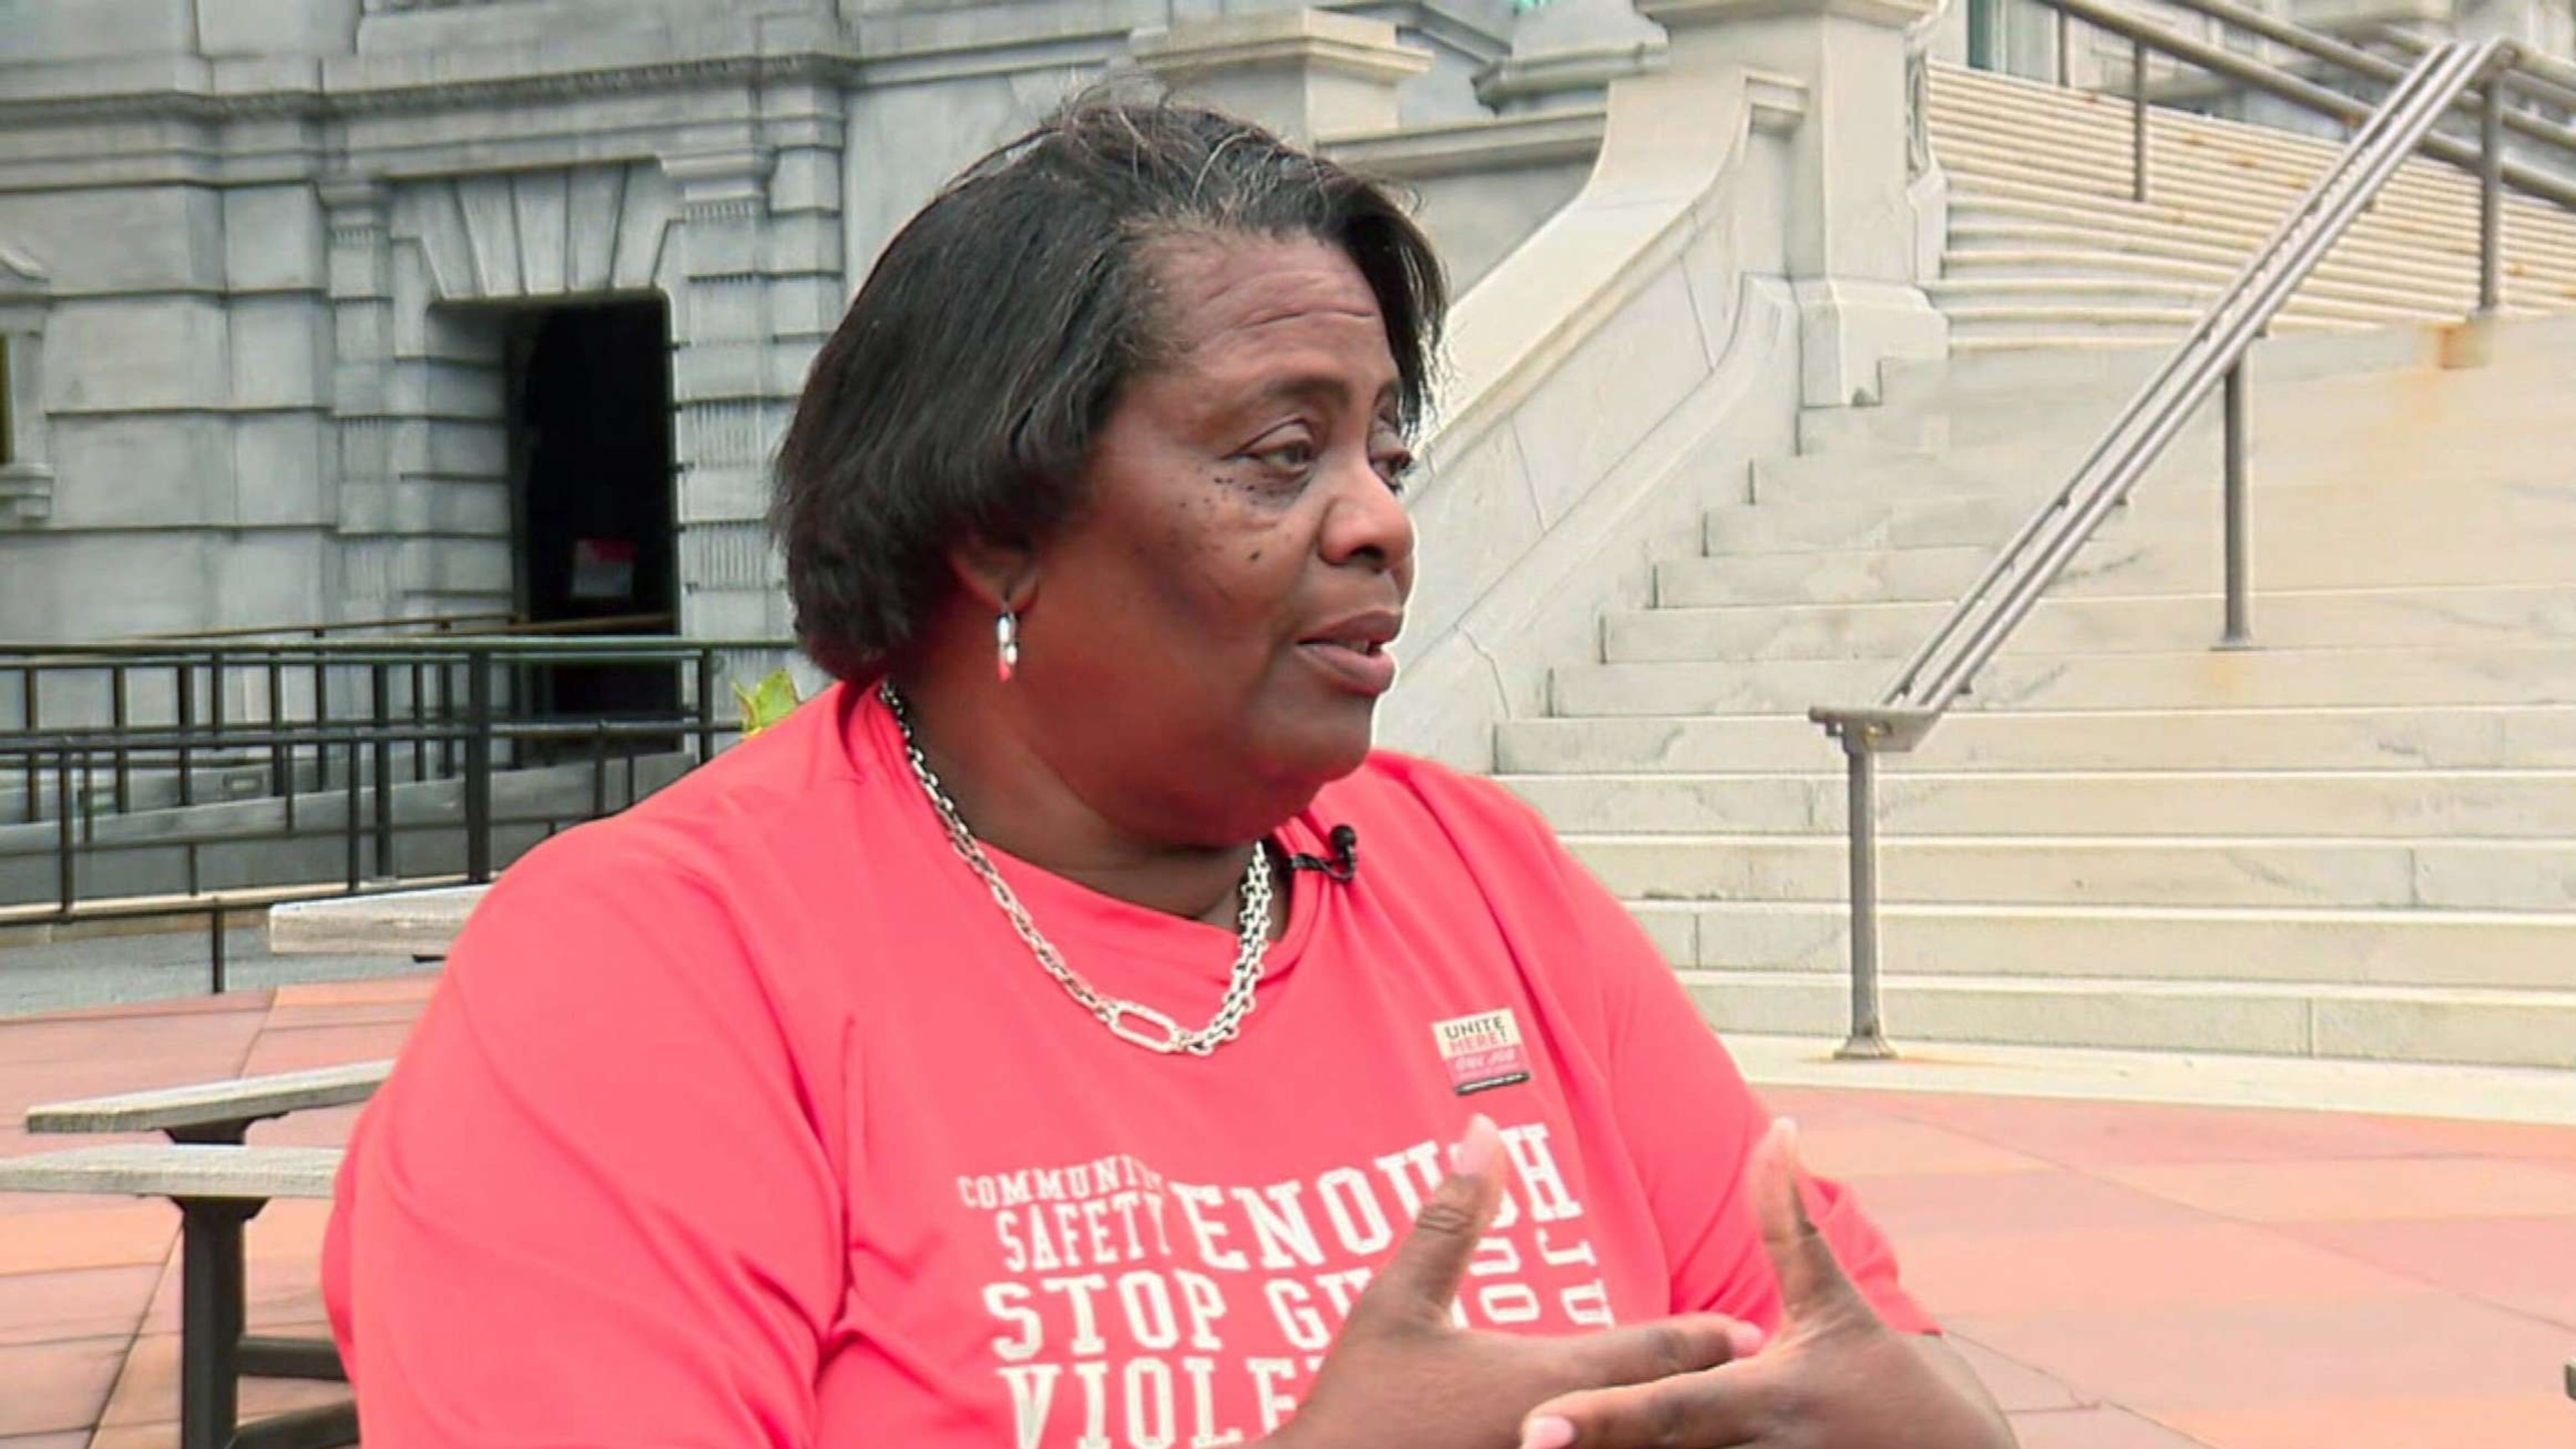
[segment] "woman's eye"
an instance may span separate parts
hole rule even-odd
[[[1416,458],[1407,451],[1378,455],[1373,461],[1378,472],[1391,492],[1400,497],[1406,490],[1408,481],[1416,466]]]
[[[1312,467],[1316,459],[1316,453],[1311,441],[1297,439],[1280,443],[1255,451],[1251,456],[1263,465],[1287,472],[1302,472]]]

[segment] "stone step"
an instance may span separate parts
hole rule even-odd
[[[2003,304],[1953,305],[1942,308],[1949,322],[1954,350],[1979,346],[2025,348],[2096,344],[2173,346],[2181,341],[2201,317],[2200,308],[2185,306],[2063,306]],[[2275,331],[2341,332],[2370,325],[2283,314],[2274,321]]]
[[[2114,223],[2134,216],[2162,220],[2180,214],[2216,222],[2225,232],[2246,231],[2249,244],[2269,232],[2302,198],[2308,179],[2266,169],[2205,170],[2186,167],[2159,168],[2146,203],[2131,201],[2127,136],[2120,136],[2113,165],[2110,147],[2072,151],[2050,146],[2012,155],[1987,137],[1956,133],[1938,146],[1955,189],[1964,193],[2040,188],[2102,206]],[[2462,234],[2474,240],[2478,222],[2474,192],[2459,197],[2402,185],[2390,188],[2347,235],[2357,234],[2387,245],[2455,246]],[[2508,208],[2508,240],[2520,253],[2546,269],[2559,260],[2568,235],[2534,207]]]
[[[2309,553],[2357,548],[2421,555],[2477,550],[2496,538],[2552,543],[2565,548],[2563,576],[2576,577],[2576,476],[2560,481],[2478,489],[2471,496],[2428,486],[2411,491],[2248,488],[2252,546],[2269,561],[2287,562]],[[1703,550],[1711,557],[1880,548],[2001,547],[2046,499],[2041,497],[1908,495],[1890,501],[1855,495],[1714,507],[1704,513]],[[2096,540],[2132,539],[2184,550],[2221,532],[2219,494],[2210,488],[2150,488],[2151,476],[2102,522]]]
[[[2563,357],[2540,363],[2513,362],[2460,371],[2420,368],[2284,381],[2257,375],[2248,384],[2249,439],[2257,453],[2292,472],[2329,470],[2378,478],[2410,476],[2371,460],[2393,458],[2414,469],[2470,451],[2446,440],[2464,437],[2481,444],[2546,428],[2564,418],[2567,363]],[[1808,409],[1800,414],[1801,453],[1858,452],[1881,454],[2001,445],[2077,455],[2111,424],[2145,380],[2144,369],[2130,386],[2066,390],[2039,399],[1998,395],[1899,400],[1873,406]],[[2214,457],[2220,411],[2214,386],[2193,411],[2190,435],[2174,444]],[[2547,456],[2536,448],[2506,449],[2499,456],[2537,460]]]
[[[2071,185],[2040,170],[1955,171],[1954,196],[1967,205],[1965,224],[1972,228],[1990,223],[1985,204],[2048,199],[2097,212],[2102,224],[2090,230],[2076,229],[2072,239],[2083,251],[2134,250],[2133,239],[2190,243],[2201,258],[2241,265],[2265,242],[2296,200],[2287,192],[2272,193],[2253,206],[2211,207],[2208,197],[2159,196],[2144,207],[2127,201],[2126,190]],[[2371,270],[2390,262],[2408,280],[2474,284],[2476,222],[2474,208],[2421,210],[2392,227],[2390,213],[2370,213],[2326,254],[2325,268]],[[2508,213],[2499,262],[2530,298],[2565,297],[2576,273],[2566,237],[2545,232],[2536,213]],[[1973,230],[1948,237],[1953,250],[1969,250],[1990,240]]]
[[[2550,481],[2561,498],[2576,498],[2576,479],[2556,467],[2553,431],[2565,406],[2563,380],[2516,366],[2467,374],[2390,374],[2383,384],[2300,384],[2246,389],[2246,476],[2260,487],[2321,485],[2419,496],[2505,482],[2517,493]],[[1896,402],[1878,407],[1810,407],[1797,419],[1802,453],[1757,460],[1749,473],[1749,497],[1763,504],[1837,492],[1877,499],[1908,492],[2021,492],[2069,477],[2128,405],[2128,394],[2098,394],[2019,408],[2004,402]],[[2223,411],[2215,386],[2183,419],[2140,492],[2165,492],[2156,479],[2218,481],[2223,460]]]
[[[2390,839],[1906,836],[1881,842],[1881,898],[1884,902],[2077,906],[2107,901],[2152,901],[2167,907],[2426,909],[2505,912],[2576,912],[2576,838],[2530,841]],[[1565,843],[1608,888],[1629,901],[1835,902],[1848,899],[1847,848],[1842,836],[1568,834]],[[2557,983],[2576,987],[2576,960]],[[2210,962],[2212,970],[2233,975],[2235,963]]]
[[[1972,700],[1978,708],[2125,709],[2188,706],[2279,707],[2370,705],[2576,703],[2576,646],[2453,645],[2356,649],[2199,650],[2111,655],[2055,655],[2006,650],[1981,675]],[[1884,663],[1858,660],[1782,660],[1750,663],[1610,663],[1561,667],[1551,675],[1552,713],[1568,716],[1791,713],[1822,703],[1856,703],[1875,699],[1888,671]]]
[[[1967,275],[2006,263],[2025,268],[2037,264],[2027,254],[2053,254],[2059,265],[2117,268],[2158,262],[2188,268],[2219,281],[2232,279],[2249,259],[2256,243],[2185,227],[2089,228],[2049,221],[1999,219],[1956,221],[1949,229],[1944,256],[1945,275]],[[2335,249],[2316,269],[2306,287],[2352,286],[2375,292],[2400,286],[2413,296],[2439,301],[2456,316],[2475,305],[2475,271],[2449,260],[2430,261],[2395,251],[2383,253],[2348,246]]]
[[[2126,236],[2218,240],[2250,252],[2267,238],[2272,223],[2203,218],[2184,211],[2136,211],[2105,215],[2108,204],[2035,186],[1955,193],[1949,217],[1954,226],[1976,227],[2023,222],[2093,228]],[[2421,244],[2405,239],[2392,240],[2365,232],[2349,235],[2328,254],[2328,261],[2366,267],[2387,259],[2404,259],[2408,276],[2450,280],[2475,278],[2475,252],[2451,243]],[[2508,260],[2500,265],[2504,301],[2517,305],[2562,309],[2565,286],[2554,263],[2544,268]]]
[[[2576,345],[2576,313],[2519,318],[2484,326],[2409,324],[2327,334],[2291,332],[2261,339],[2249,352],[2250,377],[2259,384],[2393,371],[2458,367],[2457,343],[2473,333],[2486,367],[2562,368],[2569,348]],[[2124,398],[2166,361],[2164,355],[2121,348],[2073,349],[2054,356],[1960,353],[1938,360],[1891,360],[1882,364],[1885,398],[1890,402],[1937,398],[1989,400],[2021,394],[2039,404],[2063,396]],[[2065,216],[2075,225],[2088,224],[2083,212]]]
[[[2288,161],[2257,152],[2221,155],[2225,147],[2201,147],[2168,134],[2150,134],[2156,154],[2148,158],[2148,195],[2143,203],[2130,199],[2130,128],[2127,115],[2100,130],[2068,125],[2062,115],[2026,119],[1946,111],[1935,125],[1935,150],[1955,187],[1975,188],[1995,180],[2026,180],[2112,207],[2117,215],[2141,211],[2203,211],[2211,216],[2275,224],[2307,194],[2332,157]],[[2400,169],[2357,223],[2357,230],[2403,236],[2477,234],[2477,181],[2444,165]],[[2505,240],[2551,259],[2576,247],[2576,224],[2556,205],[2508,186],[2504,192]]]
[[[2145,381],[2163,359],[2122,350],[2045,358],[2007,356],[1929,360],[1891,359],[1882,364],[1885,404],[2018,401],[2033,409],[2065,400],[2126,397]],[[2286,335],[2263,338],[2248,353],[2249,378],[2260,386],[2381,371],[2428,368],[2440,362],[2442,328],[2412,325],[2382,328],[2347,336]],[[2515,321],[2498,329],[2500,337],[2519,339],[2538,333],[2556,344],[2559,327],[2575,318]]]
[[[1994,551],[1991,546],[1912,550],[1866,549],[1725,558],[1701,557],[1657,563],[1654,573],[1655,603],[1679,607],[1741,603],[1792,602],[1856,602],[1880,599],[1949,601],[1956,598],[1990,561]],[[2215,578],[2215,564],[2202,572]]]
[[[2060,189],[2132,208],[2132,123],[2124,108],[2117,116],[2062,107],[1960,106],[1936,102],[1930,112],[1935,150],[1955,185],[1972,187],[1997,176],[2043,181]],[[2149,207],[2205,208],[2218,215],[2251,215],[2276,219],[2288,211],[2332,162],[2330,151],[2291,155],[2270,147],[2233,145],[2233,138],[2194,133],[2183,113],[2158,110],[2150,119]],[[2358,224],[2366,229],[2475,229],[2477,211],[2476,181],[2465,172],[2427,158],[2400,168]],[[2514,241],[2552,251],[2576,247],[2576,222],[2546,200],[2506,189],[2506,223]]]
[[[2048,246],[2104,258],[2150,256],[2184,259],[2223,267],[2231,277],[2268,237],[2268,227],[2218,225],[2141,216],[2102,219],[2079,199],[2013,192],[2009,194],[1965,194],[1955,197],[1944,252],[1945,261],[1979,257],[1993,251]],[[2474,254],[2418,247],[2373,236],[2349,234],[2320,261],[2313,277],[2380,287],[2403,287],[2443,301],[2459,300],[2462,315],[2472,306],[2478,278]],[[2504,265],[2502,274],[2507,304],[2554,310],[2562,290],[2554,271]]]
[[[2017,906],[1897,904],[1882,908],[1882,967],[1892,974],[1922,978],[1973,976],[2051,980],[2111,979],[2568,990],[2576,954],[2576,915],[2416,909],[2179,908],[2124,905]],[[1848,911],[1840,902],[1631,902],[1630,911],[1676,967],[1764,973],[1815,972],[1839,977],[1848,971]]]
[[[2205,224],[2241,228],[2267,236],[2307,189],[2304,180],[2257,170],[2217,173],[2172,167],[2151,178],[2150,198],[2144,205],[2130,200],[2125,134],[2115,170],[2048,148],[2017,155],[1987,143],[1954,137],[1942,156],[1958,193],[1981,195],[2055,194],[2102,206],[2113,221],[2133,214],[2166,220],[2179,213]],[[2479,217],[2474,192],[2451,197],[2399,188],[2384,193],[2348,232],[2386,245],[2428,249],[2441,254],[2474,255]],[[2576,267],[2576,236],[2539,206],[2507,207],[2504,250],[2533,277],[2562,286]]]
[[[1921,496],[1886,501],[1856,494],[1774,503],[1719,506],[1706,511],[1703,520],[1703,549],[1711,556],[1772,556],[1796,552],[1884,548],[1997,547],[2034,509],[2036,500],[1994,496]]]
[[[2259,224],[2266,232],[2298,202],[2326,161],[2282,165],[2255,158],[2255,165],[2154,165],[2146,202],[2133,201],[2129,125],[2124,115],[2114,131],[2069,137],[2060,118],[2048,117],[2030,126],[2032,135],[2010,136],[1985,123],[1936,125],[1935,148],[1955,189],[1972,191],[1991,184],[2039,185],[2102,206],[2109,217],[2199,215],[2227,225]],[[2428,235],[2449,244],[2459,232],[2475,237],[2477,198],[2474,180],[2440,167],[2402,170],[2356,223],[2355,231],[2405,237]],[[2507,242],[2553,258],[2576,246],[2576,227],[2552,202],[2507,188],[2503,201]],[[2185,154],[2185,149],[2167,145],[2162,160]]]
[[[1887,836],[2160,837],[2567,840],[2576,837],[2576,772],[2543,769],[2367,771],[2198,770],[1988,773],[1909,769],[1900,756],[1887,765],[1880,782],[1879,821]],[[1567,834],[1837,834],[1846,828],[1842,772],[1807,774],[1516,775],[1498,778]]]
[[[2263,596],[2259,637],[2267,648],[2331,648],[2458,643],[2576,643],[2576,584],[2522,586],[2277,592]],[[1703,661],[1904,657],[1941,625],[1950,608],[1935,602],[1877,605],[1773,605],[1616,611],[1603,619],[1603,658],[1608,662]],[[2223,619],[2223,600],[2214,594],[2134,598],[2046,599],[2014,633],[2014,648],[2044,653],[2171,652],[2212,644]]]
[[[2493,367],[2533,365],[2562,371],[2571,346],[2576,346],[2576,313],[2562,313],[2547,317],[2519,319],[2477,329],[2481,335],[2482,366]]]
[[[1953,601],[1987,568],[2002,537],[1989,545],[1914,549],[1861,548],[1670,560],[1655,567],[1655,604],[1688,607],[1734,604]],[[2402,538],[2338,536],[2339,549],[2303,547],[2288,552],[2268,544],[2259,523],[2254,536],[2255,609],[2270,590],[2560,582],[2570,574],[2567,544],[2554,538],[2525,539],[2494,529],[2446,530],[2440,548],[2417,548]],[[2197,549],[2113,523],[2084,548],[2052,589],[2051,596],[2209,594],[2223,586],[2215,520]]]
[[[2134,221],[2158,227],[2179,227],[2243,242],[2250,250],[2266,241],[2293,203],[2288,196],[2229,196],[2219,189],[2174,185],[2142,207],[2127,200],[2125,187],[2091,189],[2072,186],[2042,173],[1992,171],[1957,177],[1953,197],[1962,210],[1952,213],[1977,222],[1994,217],[1987,203],[2022,202],[2097,212],[2105,229],[2123,229]],[[2403,252],[2475,275],[2478,229],[2473,209],[2453,218],[2366,214],[2328,254],[2358,261],[2380,250]],[[2555,310],[2564,306],[2576,259],[2557,239],[2525,232],[2514,236],[2501,262],[2506,299]]]
[[[2384,771],[2413,770],[2576,769],[2576,707],[2507,705],[2445,708],[2357,708],[2298,710],[2159,710],[2082,713],[1955,711],[1904,762],[1910,770],[2046,771],[2273,770]],[[1507,722],[1496,731],[1497,769],[1509,774],[1766,773],[1812,774],[1841,768],[1839,749],[1803,714],[1610,719],[1532,719]]]
[[[2211,297],[2238,277],[2244,260],[2221,248],[2183,250],[2169,247],[2098,245],[2072,237],[2016,238],[2007,243],[1988,242],[1972,231],[1966,239],[1954,234],[1944,259],[1942,284],[2060,279],[2093,285],[2124,281],[2188,288],[2196,296]],[[2393,281],[2364,266],[2319,267],[2293,296],[2292,307],[2308,302],[2360,305],[2373,315],[2452,320],[2474,309],[2477,299],[2474,278]]]
[[[1923,284],[1926,295],[1946,313],[2014,308],[2083,311],[2094,309],[2172,309],[2200,315],[2216,303],[2226,280],[2182,279],[2133,275],[2087,276],[2066,272],[2035,272],[2012,275],[1955,275]],[[2359,299],[2301,292],[2280,315],[2292,321],[2378,325],[2394,322],[2455,320],[2469,309],[2451,309],[2389,293]]]
[[[1972,443],[1904,449],[1894,437],[1908,428],[1901,418],[1882,425],[1854,416],[1864,409],[1818,410],[1839,420],[1818,430],[1841,435],[1822,450],[1804,455],[1757,458],[1750,466],[1747,503],[1764,508],[1860,498],[1885,503],[1914,500],[1984,498],[2004,501],[2025,513],[2065,484],[2092,444],[2088,441],[2036,448],[2014,443]],[[2220,485],[2216,425],[2195,417],[2133,490],[2133,501],[2189,490],[2207,493]],[[2418,478],[2336,467],[2295,454],[2275,453],[2248,477],[2264,489],[2328,487],[2345,490],[2422,487]],[[1932,420],[1916,425],[1925,434],[1939,425]],[[2096,410],[2089,402],[2080,417],[2093,420]],[[1869,436],[1884,431],[1884,443]]]
[[[1972,176],[1997,167],[2039,171],[2124,201],[2130,194],[2135,124],[2127,105],[2068,105],[2048,97],[1936,96],[1928,112],[1936,151],[1953,175]],[[2285,209],[2333,162],[2337,149],[2266,128],[2230,132],[2209,130],[2204,117],[2158,108],[2149,118],[2151,200],[2169,190],[2158,182],[2203,187],[2235,185],[2241,194],[2268,196]],[[2398,169],[2380,193],[2381,209],[2412,216],[2474,217],[2476,181],[2467,172],[2430,158],[2419,158]],[[2576,239],[2576,219],[2566,218],[2546,201],[2508,189],[2505,198],[2508,221],[2552,240]]]
[[[2069,89],[2018,77],[1940,65],[1933,72],[1928,102],[1936,139],[1961,127],[1990,127],[2000,140],[2022,139],[2038,155],[2060,150],[2075,138],[2100,138],[2125,163],[2135,120],[2129,96]],[[2199,169],[2240,169],[2249,165],[2277,167],[2296,177],[2313,177],[2343,149],[2338,140],[2160,105],[2150,112],[2151,142],[2161,143],[2164,157],[2187,167],[2200,157]],[[2423,191],[2453,197],[2473,195],[2474,177],[2450,164],[2428,157],[2409,160],[2391,180],[2391,189]]]
[[[1898,1044],[1960,1042],[2245,1053],[2295,1057],[2550,1068],[2576,1068],[2576,992],[2130,980],[2042,981],[2005,977],[1922,977],[1891,974],[1881,982],[1885,1028]],[[1721,1032],[1816,1035],[1838,1034],[1849,1022],[1846,987],[1836,975],[1692,971],[1681,977],[1706,1018]]]
[[[1989,441],[1977,417],[1869,420],[1868,409],[1820,409],[1809,416],[1836,420],[1815,429],[1836,439],[1815,453],[1756,459],[1748,471],[1747,501],[1764,507],[1843,499],[1895,500],[1982,497],[2009,499],[2026,509],[2063,485],[2096,444],[2118,400],[2104,400],[2032,424],[2037,442]],[[2559,474],[2546,454],[2548,421],[2502,418],[2473,430],[2422,430],[2409,437],[2396,428],[2357,427],[2346,438],[2299,438],[2312,424],[2257,400],[2249,437],[2248,478],[2256,498],[2293,492],[2331,492],[2358,507],[2441,494],[2470,512],[2492,496],[2576,498],[2576,475]],[[2205,403],[2184,424],[2132,492],[2132,506],[2151,506],[2180,494],[2213,495],[2223,482],[2223,454],[2217,409]],[[1900,438],[1934,435],[1958,423],[1967,436],[1960,441],[1909,446]],[[2440,487],[2427,481],[2438,467]]]
[[[1943,63],[1931,67],[1928,99],[1936,119],[1958,115],[2038,118],[2056,123],[2035,134],[2025,126],[2016,132],[2039,142],[2078,129],[2099,130],[2126,142],[2132,122],[2132,100],[2125,94],[2064,88],[2052,82]],[[2312,173],[2326,165],[2344,148],[2341,140],[2159,105],[2150,116],[2158,138],[2213,152],[2283,158]],[[2474,182],[2466,172],[2433,158],[2414,158],[2401,167],[2400,178],[2438,188],[2464,190]]]
[[[2108,334],[2093,332],[2060,333],[2043,326],[2015,326],[1999,326],[1963,335],[1954,333],[1950,343],[1952,357],[2031,354],[2063,355],[2078,352],[2138,352],[2152,355],[2167,351],[2183,336],[2182,332],[2164,333]]]

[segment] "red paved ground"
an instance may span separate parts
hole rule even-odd
[[[2560,1367],[2576,1352],[2576,1129],[2280,1112],[1803,1089],[1773,1092],[1773,1105],[1800,1118],[1813,1166],[1854,1182],[1899,1246],[1918,1294],[1945,1320],[2015,1417],[2026,1449],[2576,1449],[2576,1405],[2563,1396]],[[0,1195],[0,1449],[153,1449],[175,1443],[175,1211],[161,1203]],[[300,987],[171,1005],[0,1022],[0,1155],[66,1144],[17,1129],[29,1103],[392,1055],[429,988],[425,978]],[[251,1229],[252,1327],[319,1329],[314,1273],[324,1204],[273,1205]],[[330,1143],[344,1137],[355,1109],[265,1123],[253,1141]],[[332,1398],[330,1386],[256,1385],[244,1397],[252,1412]]]

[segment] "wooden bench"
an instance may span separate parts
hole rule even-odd
[[[329,1340],[246,1335],[242,1227],[275,1197],[329,1198],[339,1149],[242,1147],[250,1125],[293,1112],[365,1102],[386,1079],[393,1062],[377,1061],[41,1105],[28,1109],[26,1125],[34,1133],[161,1132],[174,1145],[89,1148],[0,1161],[0,1190],[168,1196],[180,1207],[183,1222],[182,1441],[184,1449],[317,1449],[350,1442],[333,1410],[267,1420],[235,1438],[239,1378],[248,1376],[345,1381],[344,1368]]]
[[[0,1191],[165,1197],[177,1205],[182,1215],[181,1449],[329,1449],[358,1443],[355,1404],[330,1405],[271,1417],[245,1428],[238,1423],[238,1381],[244,1375],[345,1380],[336,1352],[328,1342],[246,1339],[243,1227],[273,1199],[330,1199],[342,1152],[339,1148],[246,1146],[218,1143],[103,1145],[0,1160]]]

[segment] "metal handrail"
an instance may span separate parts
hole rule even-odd
[[[142,634],[129,637],[136,642],[182,642],[264,638],[286,636],[319,640],[338,635],[415,630],[437,633],[452,632],[463,627],[499,627],[516,623],[515,613],[494,611],[409,618],[382,618],[295,625],[248,626]]]
[[[2405,77],[2410,67],[2352,42],[2309,29],[2235,0],[2168,0],[2183,9],[2317,60],[2356,77],[2394,86]],[[2576,129],[2508,109],[2504,123],[2508,129],[2576,155]],[[2517,51],[2504,82],[2508,89],[2544,98],[2557,89],[2545,78],[2525,71],[2530,55]],[[2439,43],[2405,34],[2397,42],[2419,61]],[[2058,10],[2060,25],[2068,24],[2073,12],[2061,6]]]
[[[181,643],[235,640],[319,641],[356,634],[383,635],[399,639],[428,636],[461,636],[468,629],[481,636],[554,635],[657,631],[676,624],[677,616],[669,612],[628,614],[587,619],[532,621],[505,611],[343,621],[325,623],[235,627],[130,636],[133,643]]]
[[[2518,53],[2514,67],[2502,80],[2507,90],[2529,101],[2576,113],[2576,68],[2536,50]],[[2396,26],[2383,26],[2374,37],[2420,59],[2438,43]],[[2543,137],[2565,148],[2571,146],[2566,137],[2576,136],[2576,127],[2551,126]],[[2508,113],[2508,128],[2539,135],[2511,118],[2517,113]],[[2535,118],[2523,117],[2527,121],[2546,126]]]
[[[201,658],[214,651],[238,661],[272,656],[317,657],[339,662],[377,654],[474,653],[656,654],[680,657],[711,649],[721,651],[777,650],[795,647],[792,640],[774,637],[695,639],[662,634],[556,637],[504,634],[441,634],[385,640],[291,640],[190,648],[184,641],[152,639],[51,643],[0,641],[0,667],[12,667],[21,659],[41,659],[50,667],[68,667],[71,660],[94,659],[103,664],[117,660]]]
[[[2042,5],[2131,42],[2141,55],[2132,72],[2139,119],[2139,172],[2133,195],[2145,200],[2143,52],[2155,51],[2237,81],[2345,125],[2365,125],[2383,106],[2332,89],[2246,55],[2184,35],[2098,0],[2037,0]],[[2508,159],[2501,162],[2501,180],[2518,191],[2576,209],[2576,180]],[[2481,175],[2489,164],[2484,147],[2442,135],[2428,127],[2416,146],[2426,154]],[[2576,152],[2576,136],[2534,120],[2534,138]],[[2216,0],[2168,0],[2179,7],[2224,22]],[[2367,70],[2349,72],[2366,81],[2380,78]],[[2521,52],[2506,42],[2508,56],[2518,58]],[[2293,30],[2274,20],[2270,26]]]
[[[2107,519],[2162,456],[2212,390],[2224,386],[2227,454],[2225,485],[2227,603],[2222,648],[2248,644],[2242,362],[2278,313],[2464,94],[2483,83],[2482,252],[2492,259],[2502,174],[2499,75],[2514,53],[2508,41],[2442,43],[2402,77],[2396,88],[2096,442],[2072,475],[2023,525],[1928,639],[1906,659],[1873,705],[1816,707],[1809,714],[1846,753],[1851,895],[1852,1028],[1839,1055],[1865,1060],[1890,1056],[1879,1009],[1876,757],[1911,750],[1934,728]],[[2481,276],[2481,312],[2498,307],[2492,261]],[[2075,6],[2087,0],[2042,0]]]

